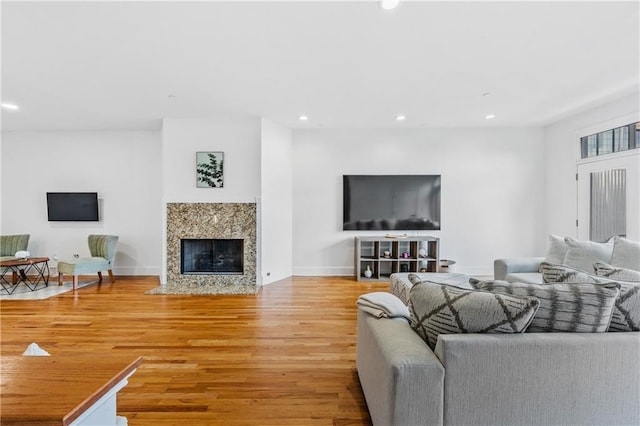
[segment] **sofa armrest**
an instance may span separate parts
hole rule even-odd
[[[640,332],[611,332],[604,333],[459,334],[439,336],[435,351],[446,370],[444,402],[444,423],[454,425],[510,425],[514,426],[555,425],[640,425]],[[465,395],[464,404],[460,405],[460,395]]]
[[[533,272],[539,272],[539,267],[542,261],[544,261],[544,257],[520,257],[518,258],[510,258],[496,259],[494,262],[494,279],[499,280],[505,280],[505,276],[510,273]]]
[[[373,425],[389,426],[412,425],[443,425],[443,398],[444,368],[433,352],[426,344],[410,327],[406,321],[373,317],[362,310],[358,310],[356,365],[359,378],[365,397]]]

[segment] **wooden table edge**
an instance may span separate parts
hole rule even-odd
[[[74,421],[103,396],[108,393],[111,388],[116,384],[125,379],[134,372],[137,367],[141,364],[143,357],[139,356],[130,363],[115,376],[102,386],[93,394],[88,397],[69,412],[63,419],[63,425],[69,425]]]

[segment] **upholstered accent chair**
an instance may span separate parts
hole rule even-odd
[[[88,244],[91,257],[81,258],[63,261],[58,261],[58,283],[62,286],[65,273],[73,276],[73,289],[76,290],[78,285],[78,276],[80,275],[97,273],[99,278],[99,282],[102,282],[102,271],[108,271],[111,282],[116,282],[112,271],[112,267],[115,255],[118,236],[110,235],[88,235]]]
[[[15,253],[19,251],[26,251],[28,247],[28,244],[30,236],[29,234],[20,234],[18,235],[4,235],[0,236],[0,259],[11,258],[15,257]]]

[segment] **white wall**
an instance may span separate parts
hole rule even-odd
[[[293,165],[292,138],[292,130],[267,120],[262,119],[261,174],[261,217],[262,229],[260,246],[262,250],[261,265],[262,284],[268,284],[292,275],[292,265],[293,223],[292,210],[293,206],[292,193],[292,169]]]
[[[606,104],[599,107],[564,119],[544,128],[545,160],[545,229],[547,234],[551,233],[563,236],[577,236],[576,220],[577,214],[577,193],[575,176],[579,157],[579,137],[633,122],[639,120],[640,101],[637,93]]]
[[[163,202],[255,202],[260,192],[260,119],[165,119],[163,123],[162,142]],[[224,151],[224,188],[197,188],[196,183],[196,153],[202,151]]]
[[[493,274],[493,260],[500,257],[540,255],[544,253],[546,238],[543,227],[545,177],[543,159],[543,135],[541,129],[517,128],[496,130],[474,129],[342,130],[294,130],[293,159],[293,269],[294,275],[347,275],[353,273],[353,237],[357,235],[382,235],[386,232],[360,231],[342,231],[342,174],[442,174],[442,231],[417,231],[410,235],[432,235],[441,238],[441,257],[457,260],[457,272],[477,274]]]
[[[187,203],[214,203],[223,202],[254,203],[259,201],[261,172],[260,171],[261,123],[259,119],[224,118],[216,119],[167,119],[163,120],[162,139],[162,215],[163,219],[162,232],[162,260],[161,283],[166,284],[166,203],[182,202]],[[224,152],[224,188],[197,188],[196,183],[196,152],[211,151]],[[258,262],[260,262],[261,251],[258,245]]]
[[[88,257],[87,235],[93,233],[119,235],[119,241],[113,272],[124,275],[154,275],[159,273],[161,256],[161,203],[160,132],[8,132],[2,134],[2,213],[1,234],[30,233],[29,251],[34,255],[69,259],[76,253]],[[100,222],[47,222],[46,192],[98,192],[100,207]]]

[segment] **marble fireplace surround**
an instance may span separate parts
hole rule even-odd
[[[256,232],[257,216],[255,203],[167,203],[167,283],[157,291],[166,294],[254,294],[258,291],[256,270],[257,264],[257,239]],[[244,239],[244,273],[236,275],[183,275],[180,271],[180,239],[204,239],[206,238],[215,239]]]

